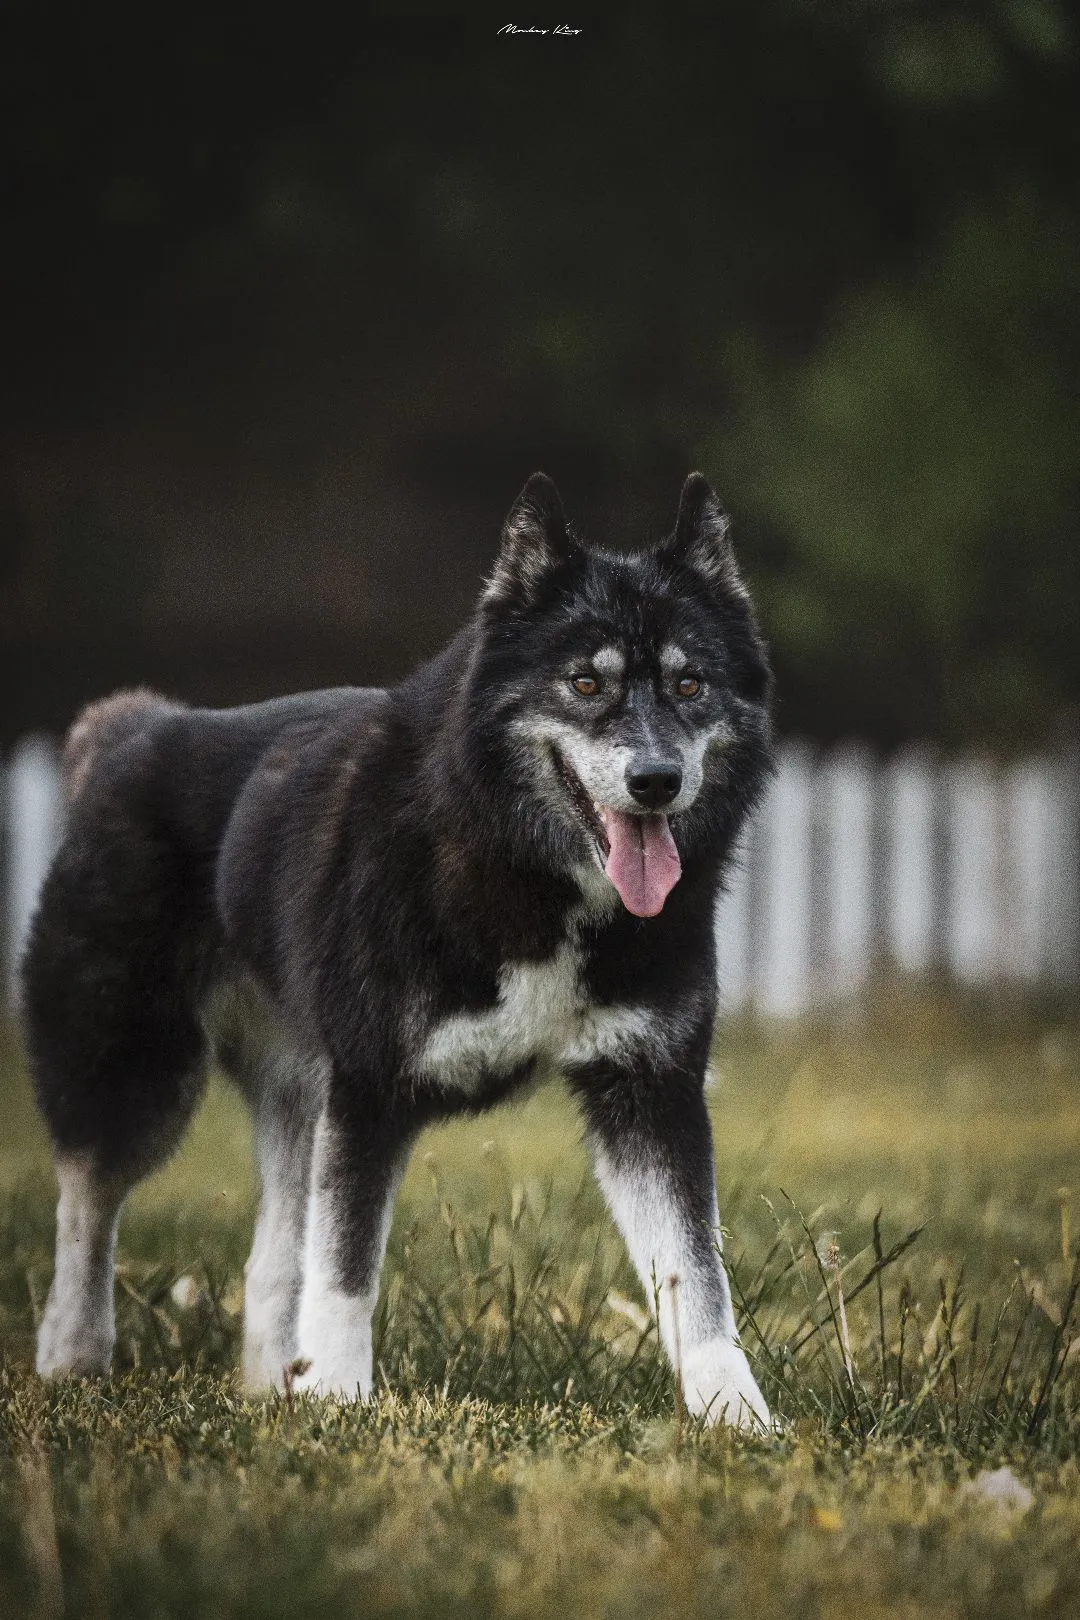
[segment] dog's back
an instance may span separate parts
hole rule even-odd
[[[66,736],[61,763],[63,787],[69,804],[74,804],[98,762],[117,746],[141,733],[154,718],[167,711],[179,707],[148,687],[120,691],[88,705],[77,717]]]

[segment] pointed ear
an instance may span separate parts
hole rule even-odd
[[[561,499],[553,481],[540,471],[530,477],[511,508],[503,525],[499,556],[482,600],[523,607],[534,599],[543,576],[569,558],[573,548]]]
[[[660,547],[660,555],[671,562],[692,568],[713,587],[745,594],[745,589],[738,571],[731,540],[731,520],[702,474],[695,472],[689,475],[683,487],[674,532]]]

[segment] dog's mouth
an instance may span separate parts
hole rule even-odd
[[[627,910],[639,917],[657,916],[681,874],[681,860],[666,816],[660,813],[633,813],[608,807],[594,801],[575,771],[556,749],[552,750],[553,764],[574,813],[588,835],[606,877],[617,890]]]
[[[610,846],[602,817],[602,808],[589,795],[577,774],[557,750],[553,749],[552,754],[556,772],[566,791],[575,813],[589,835],[596,850],[601,866],[606,863],[610,850]]]

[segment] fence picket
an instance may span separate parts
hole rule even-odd
[[[760,1010],[774,1017],[792,1017],[807,1010],[811,997],[812,791],[811,753],[804,743],[788,742],[780,750],[776,776],[769,788],[762,811],[757,843],[760,865],[760,949],[755,1000]]]
[[[715,924],[718,984],[721,1008],[725,1013],[744,1009],[750,1002],[753,982],[751,885],[749,840],[744,839],[717,905]]]
[[[903,972],[917,978],[927,975],[935,965],[941,888],[936,850],[936,787],[930,757],[923,749],[911,748],[896,756],[885,772],[883,787],[885,806],[885,867],[884,926],[886,952]]]
[[[1054,874],[1051,907],[1047,922],[1048,943],[1047,976],[1049,982],[1059,987],[1075,983],[1080,974],[1080,755],[1070,750],[1062,759],[1053,762],[1050,772],[1052,810],[1050,820],[1053,851],[1052,865]]]
[[[875,945],[874,891],[875,771],[868,751],[855,743],[838,749],[823,763],[818,774],[818,812],[822,820],[823,902],[819,925],[823,999],[826,1003],[848,1001],[864,984],[872,968]]]
[[[1053,941],[1048,922],[1055,907],[1055,819],[1053,761],[1030,759],[1018,762],[1007,771],[1003,780],[1003,805],[1005,820],[1005,867],[1007,923],[1002,936],[1005,976],[1026,985],[1035,985],[1052,969]]]
[[[15,749],[6,773],[5,816],[5,956],[4,967],[9,999],[14,1004],[17,991],[18,968],[40,888],[61,836],[62,806],[57,751],[51,739],[41,733],[25,737]]]
[[[1001,971],[1001,846],[1000,803],[996,775],[989,761],[975,757],[952,763],[945,772],[947,828],[946,956],[951,975],[960,983],[973,986],[992,984]]]

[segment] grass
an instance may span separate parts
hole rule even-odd
[[[1070,1615],[1080,1611],[1080,1384],[1071,1192],[1080,1193],[1080,1026],[1065,1018],[897,999],[845,1030],[723,1031],[711,1096],[726,1242],[747,1347],[783,1430],[757,1439],[683,1423],[629,1266],[589,1176],[571,1107],[556,1089],[473,1124],[434,1131],[419,1145],[398,1203],[377,1319],[378,1397],[361,1409],[295,1399],[246,1400],[235,1379],[243,1262],[254,1216],[249,1129],[242,1107],[225,1087],[214,1085],[181,1155],[134,1196],[121,1225],[117,1372],[107,1380],[44,1385],[29,1371],[34,1322],[50,1278],[53,1192],[47,1152],[10,1034],[0,1061],[0,1616],[586,1615]]]

